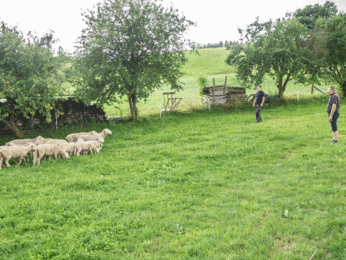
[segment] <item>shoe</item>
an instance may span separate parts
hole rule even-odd
[[[339,141],[336,140],[333,140],[332,143],[335,144]]]
[[[259,121],[254,122],[257,123],[259,123]]]

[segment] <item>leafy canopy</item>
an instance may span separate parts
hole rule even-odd
[[[52,32],[40,38],[33,35],[29,32],[26,39],[21,31],[16,27],[11,27],[2,22],[0,34],[0,97],[15,101],[14,103],[6,102],[0,107],[0,120],[5,121],[5,118],[17,111],[22,113],[27,117],[34,114],[37,109],[46,115],[49,121],[50,115],[49,111],[51,108],[51,104],[55,94],[57,94],[59,90],[57,82],[51,77],[56,68],[51,48],[54,41]]]
[[[330,19],[336,15],[338,11],[336,6],[334,2],[328,1],[327,1],[322,5],[318,4],[312,5],[307,5],[305,8],[297,10],[293,13],[293,17],[298,18],[300,22],[310,30],[314,29],[316,25],[316,23],[319,18]]]
[[[297,19],[287,20],[278,20],[275,22],[269,21],[264,23],[260,23],[258,17],[256,21],[248,26],[245,31],[239,30],[242,40],[248,40],[230,48],[230,53],[226,60],[227,65],[237,65],[237,77],[248,87],[252,85],[258,85],[262,83],[263,78],[266,74],[276,79],[277,86],[279,91],[279,97],[282,98],[288,82],[293,79],[304,81],[305,62],[303,55],[304,51],[304,41],[307,36],[307,30]]]
[[[344,97],[346,94],[346,16],[342,15],[338,15],[330,19],[325,19],[321,18],[317,21],[316,26],[311,35],[308,42],[308,56],[311,61],[319,70],[319,76],[326,79],[328,81],[336,82],[341,86]]]
[[[87,101],[95,101],[100,104],[115,102],[119,101],[117,97],[128,96],[131,114],[136,117],[136,105],[137,99],[146,99],[155,89],[160,87],[164,84],[170,84],[171,88],[178,90],[182,88],[179,79],[182,75],[180,68],[186,61],[184,53],[187,46],[192,46],[191,42],[184,38],[184,34],[194,23],[179,15],[177,9],[162,7],[157,0],[107,0],[103,3],[98,3],[96,10],[87,10],[83,14],[87,27],[83,30],[78,42],[77,57],[78,78],[76,78],[77,92],[80,97]]]

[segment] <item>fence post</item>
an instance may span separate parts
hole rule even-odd
[[[314,92],[314,84],[312,84],[311,89],[311,94],[315,93]]]
[[[297,92],[297,100],[299,103],[299,89]]]

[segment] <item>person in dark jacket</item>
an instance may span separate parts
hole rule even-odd
[[[326,110],[328,114],[328,119],[330,122],[333,139],[332,143],[334,144],[338,142],[338,132],[337,121],[339,117],[340,98],[338,94],[336,94],[336,90],[334,86],[330,86],[327,91],[328,95],[330,96]]]
[[[262,122],[261,113],[260,115],[261,110],[263,107],[264,102],[265,98],[265,94],[262,90],[261,86],[257,86],[257,90],[259,90],[256,92],[254,101],[253,106],[256,110],[256,123]]]

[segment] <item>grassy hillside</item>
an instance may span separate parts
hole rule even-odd
[[[161,118],[151,117],[140,122],[93,126],[86,130],[100,130],[106,126],[114,132],[108,137],[100,154],[48,161],[35,168],[23,165],[0,170],[0,259],[310,259],[315,252],[314,259],[346,259],[346,225],[345,208],[346,204],[345,155],[346,151],[344,134],[346,130],[340,117],[340,141],[338,145],[330,145],[331,135],[325,111],[326,100],[263,110],[263,123],[254,125],[255,115],[253,110],[237,111],[208,110],[184,114],[168,114]],[[69,132],[61,130],[51,133],[54,138],[62,138]],[[83,129],[72,129],[77,132]]]
[[[215,49],[202,49],[198,50],[199,54],[187,52],[188,62],[183,66],[182,71],[185,75],[181,80],[184,90],[176,93],[176,97],[184,98],[178,110],[179,111],[185,111],[194,108],[198,108],[202,107],[202,98],[199,93],[201,91],[197,81],[200,76],[206,76],[208,80],[208,85],[212,85],[212,78],[215,78],[216,85],[224,84],[225,80],[225,76],[227,76],[227,86],[242,86],[242,83],[236,78],[235,67],[227,65],[225,62],[228,52],[223,48],[219,48]],[[160,110],[160,104],[163,105],[163,92],[171,91],[169,86],[165,86],[162,88],[152,93],[146,102],[140,101],[138,104],[140,115],[158,114]],[[306,95],[311,96],[311,85],[305,86],[301,84],[296,84],[293,80],[288,84],[285,95],[289,97],[296,97],[299,90],[299,96]],[[115,108],[115,104],[111,106],[104,106],[108,117],[129,115],[129,106],[125,98],[124,103],[116,106],[121,108],[119,109]],[[263,91],[273,96],[277,91],[275,80],[269,77],[265,77],[262,85]],[[255,87],[247,89],[246,93],[249,95],[256,92]],[[319,87],[324,91],[326,91],[327,85]],[[314,96],[321,96],[319,92],[315,91]]]
[[[230,66],[225,63],[225,61],[228,55],[228,51],[224,48],[212,48],[210,49],[199,49],[197,53],[186,52],[186,57],[188,58],[188,62],[183,66],[182,72],[185,73],[185,77],[188,78],[190,77],[197,78],[201,75],[211,76],[216,75],[222,74],[220,75],[230,74],[235,72],[235,68]]]

